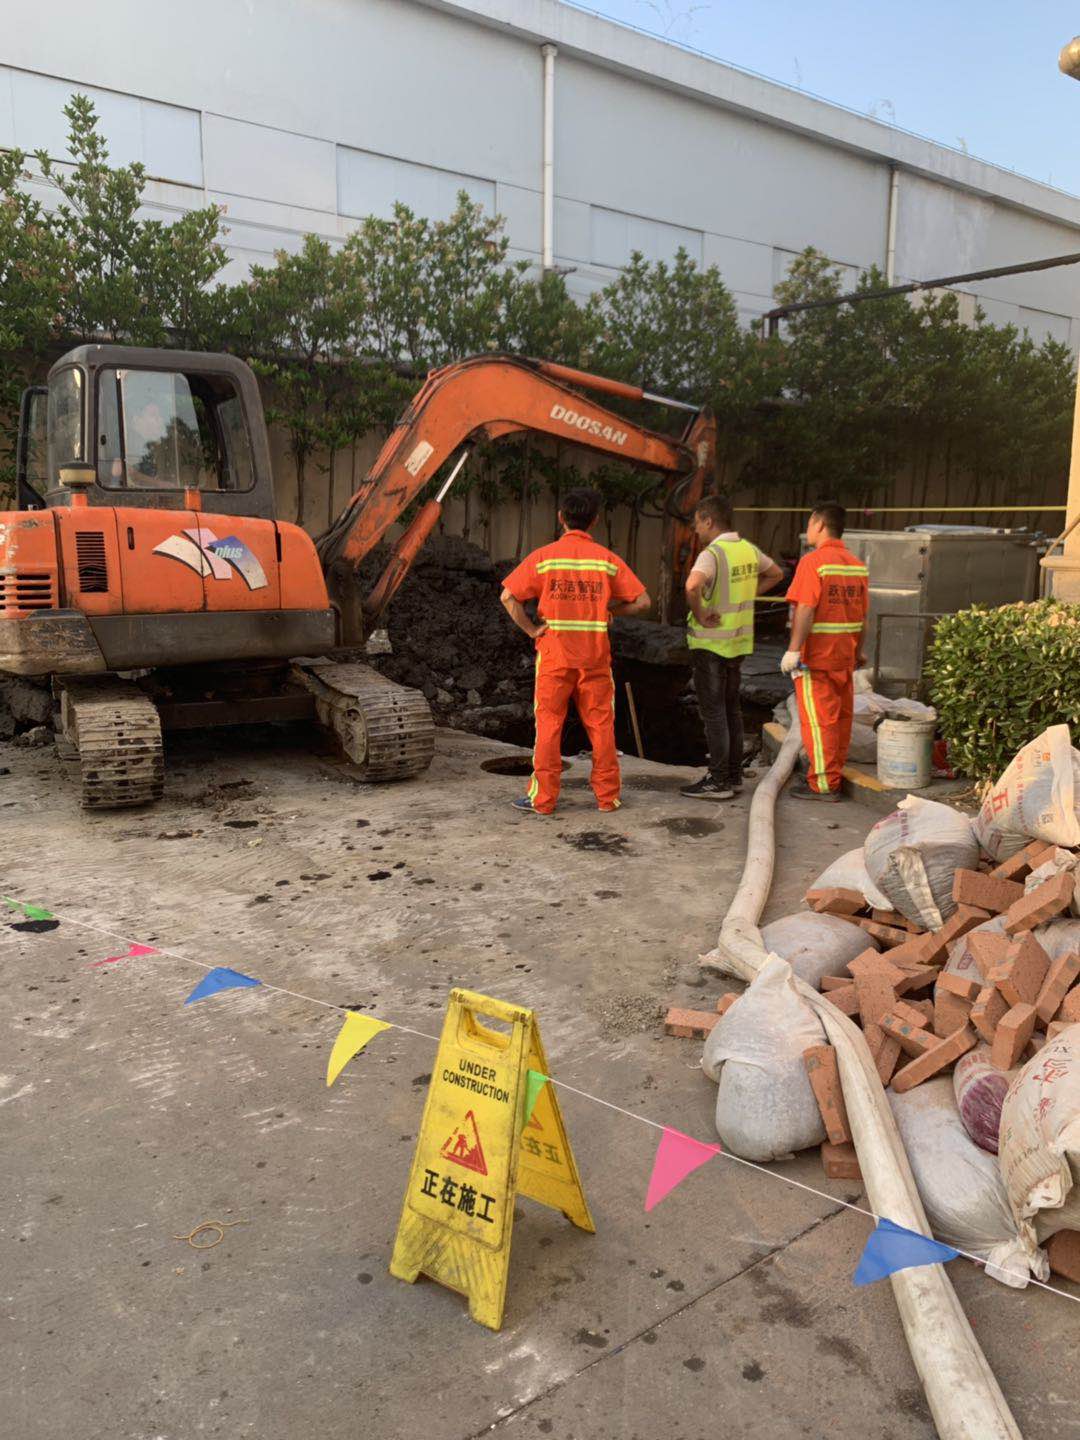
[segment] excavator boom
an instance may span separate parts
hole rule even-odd
[[[387,569],[359,614],[352,574],[452,454],[478,441],[524,432],[548,435],[684,482],[685,497],[690,503],[703,493],[713,472],[716,440],[715,423],[707,412],[645,392],[641,388],[552,363],[500,355],[474,357],[432,372],[387,439],[372,468],[333,526],[317,544],[348,638],[357,641],[390,600],[440,514],[439,502],[429,502],[397,545]],[[653,401],[692,411],[695,416],[683,438],[676,440],[643,427],[609,410],[566,382],[638,401]],[[689,550],[688,534],[682,537],[682,550]]]

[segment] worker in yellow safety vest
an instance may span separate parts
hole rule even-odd
[[[777,585],[784,576],[779,565],[735,531],[731,504],[724,496],[710,495],[698,502],[693,521],[696,536],[703,545],[685,585],[688,604],[687,640],[691,655],[694,686],[709,749],[709,770],[700,780],[681,789],[681,795],[712,801],[730,800],[742,790],[743,726],[740,702],[741,660],[753,650],[754,598]]]

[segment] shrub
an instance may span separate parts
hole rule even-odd
[[[1069,724],[1074,744],[1080,741],[1080,607],[1051,599],[990,609],[977,606],[943,618],[937,624],[925,667],[930,699],[938,711],[940,729],[948,743],[951,763],[957,770],[981,783],[995,781],[1019,749],[1052,724]]]

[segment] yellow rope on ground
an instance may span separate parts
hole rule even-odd
[[[241,1219],[231,1222],[223,1222],[215,1220],[203,1221],[188,1234],[174,1235],[174,1239],[187,1241],[194,1249],[203,1250],[213,1248],[225,1238],[225,1229],[236,1226],[251,1223],[248,1219]],[[206,1244],[197,1243],[194,1237],[204,1230],[215,1230],[219,1231],[217,1238]]]

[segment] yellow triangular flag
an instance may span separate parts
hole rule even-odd
[[[366,1046],[369,1040],[381,1031],[391,1027],[387,1023],[361,1013],[350,1012],[346,1017],[329,1056],[326,1086],[331,1086],[347,1063]]]

